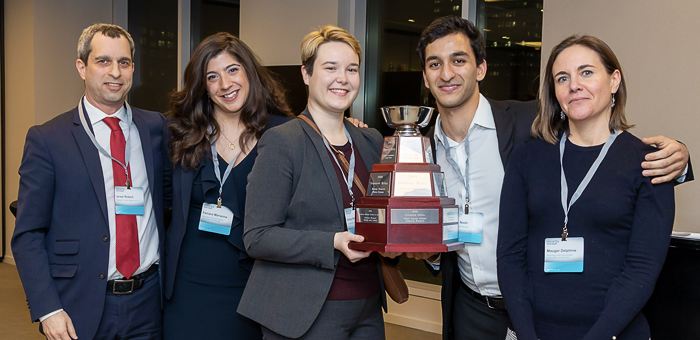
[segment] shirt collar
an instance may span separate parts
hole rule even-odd
[[[85,98],[84,98],[83,102],[85,106],[85,109],[90,121],[92,126],[100,122],[105,118],[110,117],[115,117],[120,119],[120,121],[127,121],[125,106],[123,105],[118,111],[111,115],[108,115],[99,109],[94,106]]]
[[[479,103],[474,116],[470,124],[469,131],[476,125],[480,126],[487,129],[495,129],[495,123],[492,112],[490,103],[488,101],[482,94],[479,94]],[[444,145],[443,136],[446,137],[443,133],[442,128],[441,115],[437,116],[435,128],[435,138]],[[447,137],[447,143],[451,147],[457,147],[460,143]]]

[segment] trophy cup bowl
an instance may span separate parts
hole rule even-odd
[[[420,136],[419,128],[423,128],[427,126],[430,120],[434,107],[403,105],[401,106],[386,106],[381,108],[384,120],[389,127],[397,129],[394,134],[396,136]]]

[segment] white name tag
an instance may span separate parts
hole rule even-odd
[[[545,238],[544,273],[578,273],[583,272],[584,266],[584,239],[581,237],[567,237],[566,242],[559,238]]]
[[[223,235],[229,235],[230,233],[234,215],[231,210],[224,206],[218,208],[216,204],[203,203],[202,211],[200,217],[199,225],[198,229],[202,231],[210,232]]]
[[[462,242],[479,244],[482,242],[483,224],[483,214],[478,212],[469,212],[468,214],[464,214],[462,210],[460,210],[459,215],[459,237],[458,241]]]
[[[132,187],[128,189],[124,186],[116,186],[114,194],[115,202],[115,214],[122,215],[144,215],[145,211],[144,202],[144,192],[142,187]]]
[[[345,219],[348,231],[354,234],[355,232],[355,224],[356,214],[355,209],[351,208],[346,208],[344,209]]]

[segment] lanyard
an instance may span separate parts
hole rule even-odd
[[[465,166],[465,172],[468,177],[464,177],[457,163],[451,156],[450,152],[450,148],[448,139],[441,126],[441,119],[437,124],[439,123],[442,140],[441,142],[445,150],[445,157],[452,167],[457,174],[460,180],[464,184],[465,192],[465,198],[464,213],[469,214],[470,192],[469,183],[468,179],[469,169],[469,151],[468,134],[463,140],[467,161],[466,159]]]
[[[221,178],[218,157],[215,144],[216,140],[214,137],[211,142],[211,149],[212,157],[214,168],[215,175],[220,185],[219,192],[219,196],[217,200],[217,208],[221,208],[222,204],[222,192],[224,184],[228,177],[235,163],[237,158],[241,152],[241,148],[238,148],[238,151],[226,168],[223,178]],[[212,130],[211,125],[208,129],[208,133],[211,134]]]
[[[606,141],[601,151],[572,196],[571,200],[567,207],[568,188],[563,166],[563,156],[565,148],[565,143],[567,139],[567,134],[564,133],[559,143],[560,151],[561,181],[561,201],[565,216],[564,221],[564,226],[562,236],[562,241],[566,241],[568,234],[567,224],[568,222],[568,214],[571,207],[578,199],[587,186],[603,160],[612,144],[618,135],[618,130],[615,130]]]
[[[351,198],[351,207],[354,208],[354,204],[355,200],[352,188],[354,178],[355,158],[352,138],[351,137],[347,129],[344,126],[344,131],[347,138],[351,146],[349,166],[347,176],[345,179],[347,188]],[[343,168],[340,164],[337,158],[338,156],[331,148],[326,138],[322,135],[325,147],[334,157],[333,158],[337,165],[341,173]],[[341,156],[345,157],[342,152],[339,152]]]
[[[129,190],[131,186],[131,180],[129,174],[128,167],[130,156],[130,130],[132,122],[132,112],[130,106],[125,102],[127,118],[127,130],[125,134],[125,162],[123,163],[111,156],[111,154],[104,149],[97,141],[92,131],[89,129],[87,121],[85,117],[84,108],[84,95],[78,104],[79,117],[83,127],[88,136],[99,152],[116,162],[123,167],[126,174],[126,186]]]

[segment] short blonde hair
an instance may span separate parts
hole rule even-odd
[[[313,68],[319,46],[328,42],[335,41],[347,43],[355,52],[358,56],[358,59],[361,63],[361,57],[362,51],[358,40],[345,30],[339,27],[331,25],[327,25],[307,34],[303,39],[301,46],[301,56],[302,64],[309,75],[313,75]]]

